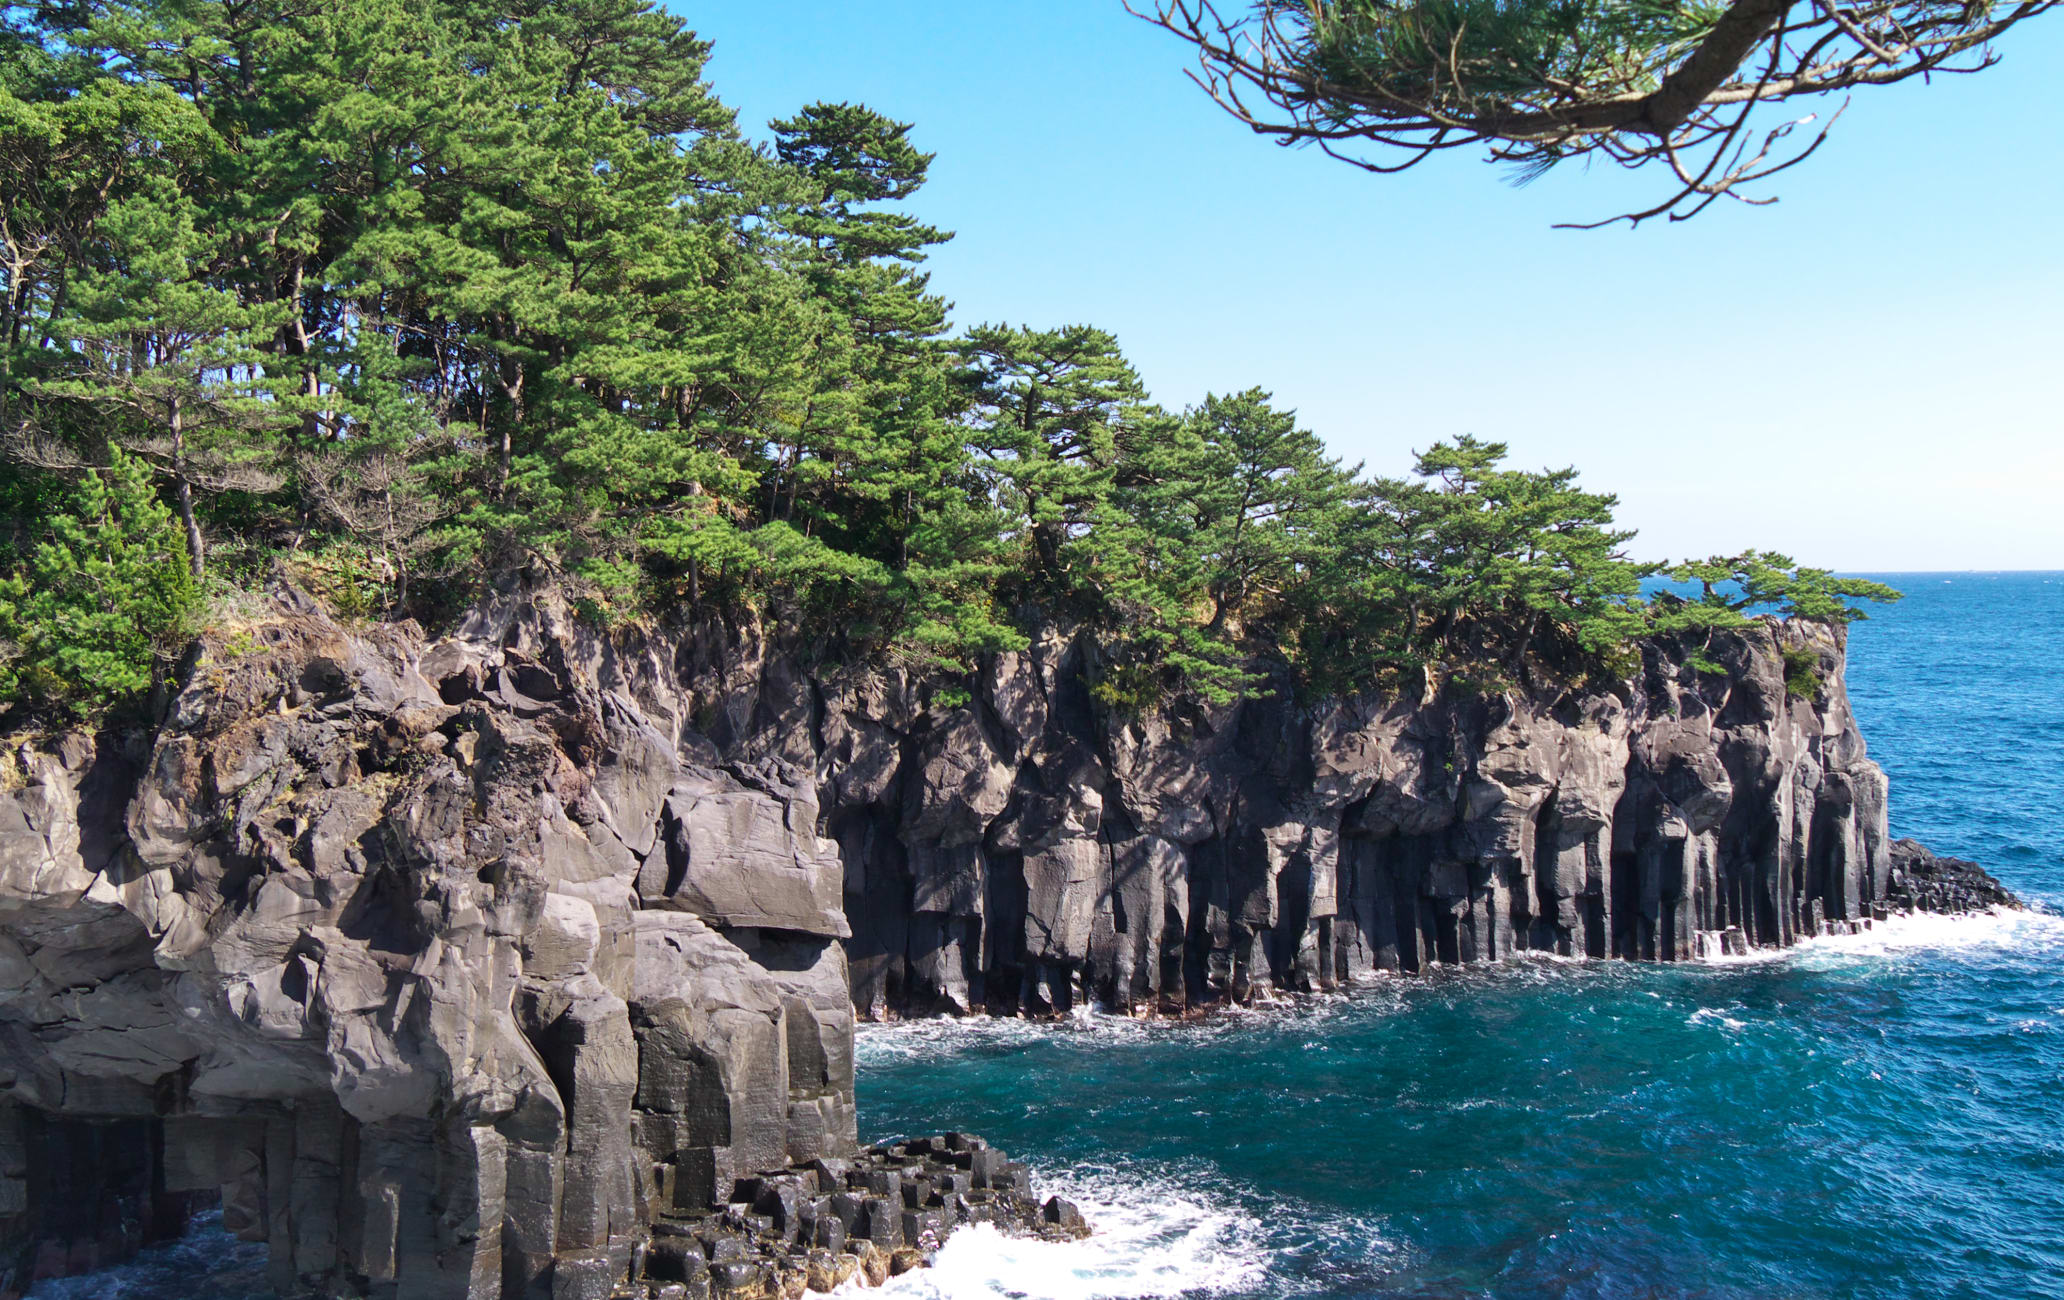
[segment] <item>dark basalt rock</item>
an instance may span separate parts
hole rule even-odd
[[[16,752],[0,812],[0,1291],[102,1262],[184,1218],[181,1198],[220,1198],[231,1231],[270,1244],[270,1282],[281,1295],[604,1296],[625,1279],[651,1223],[669,1213],[723,1205],[739,1174],[853,1151],[852,1033],[836,845],[820,837],[814,780],[774,764],[734,768],[654,727],[634,701],[577,668],[558,639],[523,645],[463,636],[428,646],[409,624],[350,633],[312,609],[288,607],[241,653],[204,654],[155,735],[139,743],[74,734]],[[95,1166],[78,1156],[119,1125],[129,1166]],[[21,1134],[64,1134],[60,1152],[41,1160]]]
[[[1938,857],[1913,839],[1898,839],[1890,845],[1889,897],[1895,906],[1907,911],[1949,913],[1991,910],[2022,910],[2025,904],[1980,866],[1964,859]]]
[[[857,1277],[876,1285],[885,1276],[924,1265],[955,1228],[984,1222],[1008,1233],[1062,1240],[1088,1235],[1089,1227],[1077,1208],[1058,1196],[1039,1203],[1021,1172],[1000,1178],[990,1187],[973,1191],[964,1170],[971,1154],[998,1155],[977,1137],[952,1135],[867,1147],[848,1159],[816,1159],[806,1167],[788,1166],[739,1178],[726,1205],[685,1212],[667,1210],[651,1227],[654,1242],[628,1282],[611,1286],[610,1296],[661,1296],[665,1287],[679,1285],[685,1296],[765,1300],[801,1291],[827,1291]]]
[[[1687,667],[1690,646],[1652,645],[1626,682],[1299,703],[1288,689],[1223,707],[1182,700],[1135,718],[1096,703],[1097,647],[1059,627],[984,665],[951,708],[897,670],[811,669],[748,625],[601,636],[569,619],[552,593],[508,597],[434,643],[411,623],[347,630],[288,590],[274,619],[198,656],[151,735],[65,735],[20,744],[0,760],[0,1295],[114,1261],[218,1199],[230,1230],[267,1245],[280,1295],[562,1300],[631,1294],[788,1296],[840,1275],[885,1279],[966,1221],[1068,1237],[1084,1229],[1070,1206],[1034,1204],[1024,1168],[962,1135],[858,1150],[852,1079],[854,1019],[945,1011],[1056,1014],[1084,1002],[1167,1013],[1531,950],[1670,961],[1866,926],[1892,911],[2013,905],[1982,871],[1888,841],[1885,784],[1846,707],[1839,631],[1764,622],[1703,647],[1724,674]],[[1817,655],[1824,689],[1811,701],[1786,694],[1784,652]]]
[[[1640,670],[1624,682],[1588,686],[1541,680],[1493,694],[1431,689],[1413,699],[1348,698],[1298,705],[1288,687],[1226,707],[1181,700],[1146,716],[1119,716],[1097,704],[1089,688],[1101,670],[1095,645],[1057,630],[985,667],[969,706],[931,717],[885,679],[826,678],[811,744],[824,779],[826,831],[842,845],[854,1004],[868,1018],[934,1013],[1060,1014],[1086,1002],[1133,1013],[1170,1013],[1340,986],[1373,973],[1498,960],[1522,952],[1663,961],[1731,954],[1866,928],[1896,910],[1988,907],[2005,892],[1895,882],[1884,772],[1870,760],[1847,704],[1843,629],[1765,620],[1705,641],[1644,644]],[[1788,691],[1786,660],[1812,656],[1820,686],[1812,699]],[[745,732],[730,741],[748,751],[787,743],[772,731]],[[903,761],[882,761],[888,733]]]

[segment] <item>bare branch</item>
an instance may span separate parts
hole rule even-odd
[[[0,430],[0,460],[61,473],[80,473],[98,466],[68,442],[44,433],[23,420],[11,428]]]

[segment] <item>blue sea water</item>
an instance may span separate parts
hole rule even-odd
[[[963,1298],[1218,1295],[1233,1297],[2064,1297],[2064,918],[2050,911],[2011,917],[1914,920],[1748,960],[1679,967],[1531,960],[1489,969],[1390,979],[1296,1009],[1173,1026],[1090,1016],[1063,1026],[922,1023],[862,1031],[859,1099],[865,1138],[966,1127],[1030,1160],[1046,1188],[1077,1197],[1103,1231],[1089,1242],[1058,1246],[963,1234],[947,1246],[936,1269],[891,1284],[905,1295]],[[1909,596],[1853,630],[1849,689],[1873,753],[1891,774],[1893,831],[1986,864],[2027,899],[2064,906],[2064,574],[1881,574]]]
[[[1031,1162],[1041,1187],[1077,1198],[1100,1230],[1082,1244],[1007,1241],[980,1229],[955,1236],[932,1269],[892,1280],[888,1295],[941,1298],[1348,1297],[2064,1297],[2064,916],[2050,910],[2007,917],[1916,920],[1741,961],[1670,967],[1532,959],[1487,969],[1388,979],[1294,1008],[1167,1025],[1091,1015],[1063,1025],[927,1022],[863,1030],[859,1050],[863,1138],[967,1128]],[[1893,831],[1982,862],[2028,899],[2064,908],[2064,574],[1884,575],[1909,597],[1853,631],[1849,688],[1873,753],[1893,777]],[[231,1300],[251,1293],[255,1253],[206,1228],[186,1242],[114,1271],[53,1287],[64,1299]]]

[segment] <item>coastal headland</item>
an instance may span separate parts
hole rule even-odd
[[[260,622],[195,647],[153,730],[73,732],[22,742],[8,755],[0,827],[0,1290],[107,1265],[218,1200],[231,1231],[270,1244],[270,1281],[283,1296],[584,1298],[793,1295],[914,1266],[960,1223],[1066,1237],[1089,1229],[1066,1201],[1036,1201],[1026,1169],[963,1134],[861,1150],[852,1098],[855,1020],[941,1013],[1053,1016],[1087,1005],[1165,1015],[1537,950],[1597,959],[1684,960],[1863,929],[1895,912],[2019,906],[1981,870],[1887,836],[1887,785],[1848,712],[1840,627],[1762,619],[1691,644],[1651,638],[1625,681],[1485,690],[1458,684],[1308,705],[1286,690],[1128,713],[1095,697],[1096,640],[1056,627],[981,666],[966,699],[936,699],[893,669],[823,667],[751,624],[707,622],[671,634],[599,635],[544,592],[509,593],[435,640],[410,623],[346,625],[285,584]]]

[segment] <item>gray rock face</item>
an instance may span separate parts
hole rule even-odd
[[[1889,895],[1894,905],[1904,910],[1944,913],[1990,910],[2022,910],[2024,904],[1978,865],[1964,859],[1938,857],[1913,839],[1894,840],[1890,847]]]
[[[231,1229],[269,1244],[272,1280],[283,1295],[564,1299],[608,1295],[637,1275],[687,1294],[759,1294],[902,1268],[969,1203],[949,1170],[908,1203],[881,1171],[855,1170],[854,1019],[929,1012],[1059,1013],[1083,1001],[1169,1012],[1524,951],[1670,961],[1870,924],[1893,908],[1959,909],[2011,901],[1978,869],[1887,841],[1885,783],[1848,714],[1838,633],[1763,623],[1706,647],[1724,673],[1687,667],[1688,646],[1648,646],[1640,674],[1618,685],[1293,706],[1287,691],[1222,708],[1179,702],[1147,717],[1117,717],[1094,702],[1095,648],[1058,630],[983,666],[965,703],[940,708],[897,671],[809,670],[747,626],[604,638],[569,621],[551,598],[503,600],[435,644],[409,623],[347,632],[289,592],[278,618],[202,655],[151,736],[70,735],[23,745],[0,762],[0,1291],[114,1258],[180,1225],[198,1199],[219,1197]],[[1787,696],[1782,651],[1817,654],[1826,686],[1815,700]],[[769,1231],[786,1252],[749,1261],[718,1241]],[[966,1145],[932,1152],[973,1177],[1001,1159]],[[1080,1217],[1056,1208],[1038,1230],[1073,1234]]]
[[[1336,986],[1374,971],[1496,960],[1528,949],[1609,959],[1679,960],[1869,926],[1893,910],[1982,908],[2012,898],[1987,877],[1931,868],[1887,843],[1887,780],[1868,756],[1847,704],[1840,630],[1765,622],[1714,637],[1701,657],[1724,671],[1690,667],[1694,645],[1648,644],[1639,674],[1616,685],[1291,705],[1288,691],[1219,709],[1181,703],[1148,717],[1115,717],[1092,702],[1093,651],[1058,634],[988,665],[966,707],[928,716],[884,682],[821,692],[816,735],[839,738],[819,751],[827,830],[842,846],[854,1001],[862,1016],[981,1011],[1050,1015],[1089,999],[1120,1010],[1179,1012],[1213,1003]],[[1823,686],[1811,700],[1787,694],[1784,655],[1815,656]],[[745,733],[732,742],[745,752],[773,749],[775,737]]]
[[[852,1152],[852,1034],[836,846],[818,838],[815,781],[766,763],[728,768],[707,745],[684,744],[566,654],[567,641],[539,615],[529,641],[464,636],[427,646],[409,624],[351,634],[304,607],[257,631],[257,648],[204,655],[155,737],[69,736],[20,749],[0,801],[0,1289],[96,1264],[184,1222],[193,1196],[220,1196],[231,1228],[270,1245],[272,1282],[282,1294],[555,1298],[622,1283],[656,1216],[724,1204],[738,1174]],[[122,1162],[84,1158],[119,1145]]]

